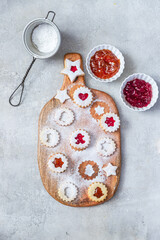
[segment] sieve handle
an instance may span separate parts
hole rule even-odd
[[[33,59],[31,63],[26,71],[26,72],[22,80],[22,81],[13,92],[10,97],[9,100],[9,102],[12,106],[17,107],[21,104],[23,94],[24,88],[24,84],[27,76],[34,63],[36,59],[36,58],[33,57]],[[19,101],[17,104],[13,104],[12,101],[12,100],[16,94],[17,92],[21,87],[21,89]]]
[[[46,16],[45,19],[47,19],[53,22],[54,18],[56,14],[54,11],[49,11]],[[51,15],[53,15],[51,20],[49,19],[49,15],[53,14]]]

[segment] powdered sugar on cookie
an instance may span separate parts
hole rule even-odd
[[[115,151],[116,149],[116,145],[115,143],[111,138],[105,137],[106,138],[102,138],[98,140],[97,144],[96,148],[97,146],[97,151],[100,155],[104,156],[108,156],[112,155]]]
[[[74,114],[72,110],[68,108],[57,108],[55,114],[54,118],[56,122],[57,123],[62,126],[67,126],[72,124],[74,120]]]
[[[71,97],[67,94],[67,89],[63,90],[57,90],[57,93],[55,97],[57,99],[62,103],[63,103],[68,99]]]
[[[70,137],[70,143],[71,147],[75,149],[76,150],[80,151],[86,149],[88,146],[90,142],[90,137],[87,131],[80,129],[77,130],[73,132],[72,133]]]
[[[47,127],[43,129],[42,130],[40,133],[40,140],[42,144],[48,147],[54,147],[59,143],[60,137],[60,136],[57,130],[51,128],[47,128]]]
[[[64,172],[68,166],[68,160],[66,156],[64,154],[60,153],[58,153],[51,155],[49,158],[48,162],[48,166],[53,172],[60,173]]]
[[[99,115],[102,115],[104,112],[104,107],[98,106],[95,108],[95,112]]]
[[[77,88],[74,92],[73,97],[73,101],[80,107],[87,107],[91,104],[93,100],[93,96],[91,90],[89,88],[85,87],[81,87]]]
[[[107,176],[108,177],[112,175],[116,175],[117,166],[113,166],[110,162],[107,166],[103,167],[103,169],[105,172]]]
[[[111,113],[107,113],[102,116],[100,120],[100,125],[104,131],[109,132],[113,132],[117,131],[118,127],[119,129],[120,122],[119,118],[117,114],[113,113],[109,112]]]
[[[59,196],[63,201],[70,202],[74,200],[77,196],[78,193],[78,189],[76,185],[70,182],[66,182],[62,183],[58,191]]]
[[[68,59],[65,60],[66,66],[61,72],[62,74],[66,74],[69,78],[71,82],[74,82],[77,77],[79,76],[83,76],[84,74],[84,73],[81,68],[80,65],[80,60],[72,61],[71,61]]]

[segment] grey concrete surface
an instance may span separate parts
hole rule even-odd
[[[125,107],[121,101],[119,91],[122,80],[130,74],[137,72],[143,72],[152,76],[160,86],[160,0],[99,0],[95,1],[53,0],[14,0],[10,1],[0,0],[0,7],[0,128],[0,240],[104,240],[160,240],[160,131],[159,122],[160,114],[160,98],[156,104],[150,111],[139,113],[133,112]],[[120,49],[124,55],[126,63],[126,67],[123,74],[118,81],[109,84],[99,83],[92,80],[86,71],[86,81],[88,86],[107,92],[112,95],[118,106],[121,117],[122,145],[122,169],[120,185],[116,194],[112,200],[100,206],[89,208],[72,208],[64,206],[55,201],[45,190],[41,182],[37,162],[37,124],[40,111],[44,104],[56,93],[56,89],[60,88],[63,78],[60,72],[63,67],[63,55],[67,52],[80,52],[85,60],[90,49],[100,43],[109,43]],[[55,21],[62,33],[62,42],[61,49],[54,58],[45,61],[37,60],[27,80],[26,85],[23,104],[18,108],[14,108],[9,105],[8,100],[10,94],[20,81],[27,67],[31,60],[31,56],[25,51],[21,37],[24,26],[32,19],[45,16],[48,10],[53,10],[57,13]]]

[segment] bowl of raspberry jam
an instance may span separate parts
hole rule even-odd
[[[156,102],[158,98],[158,87],[155,81],[149,76],[145,74],[141,73],[136,73],[132,75],[131,75],[124,80],[121,86],[121,96],[122,100],[126,106],[135,111],[144,111],[150,109]]]
[[[88,72],[92,78],[98,81],[105,82],[111,82],[117,79],[122,73],[124,69],[125,64],[123,55],[122,54],[118,49],[113,46],[105,44],[101,45],[99,45],[93,48],[89,53],[86,60],[86,67],[88,71]]]

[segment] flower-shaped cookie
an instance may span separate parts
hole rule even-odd
[[[101,118],[100,121],[100,125],[104,131],[109,132],[113,132],[117,131],[117,128],[118,130],[120,124],[120,120],[117,114],[109,112],[109,113],[104,114]]]
[[[78,106],[83,108],[87,107],[91,104],[93,100],[93,96],[91,90],[89,88],[85,87],[80,87],[76,89],[73,94],[73,100]]]
[[[48,161],[48,166],[53,172],[60,173],[64,172],[68,166],[68,160],[66,156],[64,154],[60,153],[56,153],[56,154],[51,155]]]

